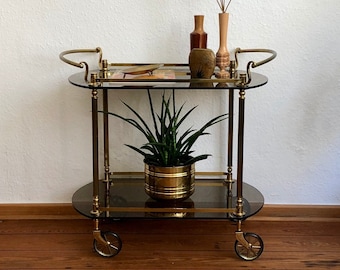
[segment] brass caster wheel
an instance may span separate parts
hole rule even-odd
[[[241,243],[240,241],[236,240],[235,245],[235,251],[238,256],[244,260],[249,261],[251,261],[257,259],[261,254],[263,252],[264,246],[263,242],[260,236],[256,234],[252,233],[244,233],[243,236],[247,243],[248,241],[247,245]]]
[[[112,257],[118,254],[120,251],[122,247],[122,242],[119,236],[116,234],[112,232],[102,232],[101,235],[103,241],[100,241],[96,239],[94,239],[93,244],[94,250],[100,255],[104,257]]]

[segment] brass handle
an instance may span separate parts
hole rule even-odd
[[[251,75],[250,68],[255,68],[267,63],[271,61],[276,58],[277,54],[276,51],[269,49],[245,49],[237,48],[235,51],[235,55],[236,69],[238,66],[238,62],[237,55],[241,53],[269,53],[272,55],[264,60],[257,62],[252,61],[248,62],[247,67],[247,75],[248,79],[246,83],[245,82],[246,85],[250,83],[251,81]]]
[[[101,66],[102,58],[102,51],[100,47],[98,47],[94,49],[77,49],[64,51],[60,53],[59,58],[64,62],[68,64],[79,68],[84,68],[85,66],[85,74],[84,78],[86,82],[89,80],[87,80],[89,69],[88,65],[87,63],[83,61],[78,63],[65,58],[65,56],[69,54],[82,53],[99,53],[99,59],[98,63],[100,67]]]

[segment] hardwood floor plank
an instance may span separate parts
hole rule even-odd
[[[256,260],[249,263],[238,258],[234,250],[235,237],[234,232],[236,227],[231,222],[218,220],[124,220],[111,223],[102,223],[100,227],[118,232],[123,241],[123,250],[114,258],[103,258],[93,251],[92,221],[87,219],[45,220],[36,220],[3,220],[0,224],[0,269],[140,269],[231,269],[340,269],[340,222],[278,221],[247,220],[242,227],[244,231],[250,231],[259,234],[264,242],[264,253]]]
[[[152,234],[150,233],[145,235],[127,234],[121,234],[120,236],[123,241],[124,250],[139,250],[144,252],[156,250],[161,251],[214,251],[227,250],[233,252],[235,237],[232,235],[207,234],[200,237],[189,235],[170,235]],[[41,251],[41,247],[46,247],[50,250],[58,251],[63,249],[66,245],[71,250],[91,249],[93,239],[91,234],[43,234],[37,235],[26,234],[14,235],[0,235],[0,251],[9,250],[15,250],[19,252],[27,250]],[[281,237],[261,235],[266,249],[277,252],[289,250],[298,252],[305,249],[311,252],[332,252],[337,249],[340,255],[340,245],[339,238],[335,238],[331,236],[298,236],[290,237],[292,236]],[[14,239],[16,240],[13,245],[8,244]]]
[[[255,261],[249,262],[240,260],[235,254],[224,252],[185,252],[171,251],[169,252],[155,251],[147,253],[135,252],[121,252],[117,257],[111,258],[102,258],[92,252],[77,251],[58,252],[29,252],[27,251],[20,254],[20,259],[17,253],[13,252],[3,252],[0,259],[0,269],[307,269],[338,269],[340,265],[340,260],[336,259],[326,253],[286,252],[284,257],[281,252],[268,252]],[[7,259],[3,260],[4,256]]]

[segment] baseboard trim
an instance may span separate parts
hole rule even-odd
[[[249,219],[276,221],[284,220],[299,221],[333,221],[340,222],[340,205],[301,205],[265,204],[264,206],[258,214]]]
[[[340,221],[340,205],[281,205],[265,204],[262,210],[256,215],[250,218],[252,220],[275,221],[285,220],[298,221]],[[53,203],[51,204],[0,204],[0,220],[41,219],[85,219],[85,217],[81,215],[74,209],[70,203]]]
[[[73,207],[71,203],[44,203],[42,204],[36,203],[32,204],[0,204],[0,220],[9,220],[32,219],[80,219],[85,218],[76,211]]]

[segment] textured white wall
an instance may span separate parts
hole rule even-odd
[[[3,0],[0,9],[0,72],[1,76],[0,115],[0,203],[70,202],[73,192],[82,185],[91,181],[91,149],[90,92],[71,86],[67,81],[68,76],[80,70],[62,63],[57,56],[61,51],[69,49],[102,47],[105,57],[111,62],[186,62],[189,51],[189,34],[193,29],[193,14],[205,14],[205,29],[209,36],[208,45],[214,52],[218,50],[217,3],[213,0],[117,0],[113,1],[75,0],[47,0],[43,1]],[[340,94],[340,30],[339,26],[340,4],[338,0],[309,1],[301,0],[233,0],[229,10],[230,20],[228,46],[231,51],[237,47],[248,48],[271,48],[278,52],[277,60],[255,70],[268,76],[270,81],[266,86],[247,93],[244,181],[254,185],[263,192],[267,203],[307,204],[340,204]],[[113,170],[142,170],[142,161],[121,144],[140,140],[132,129],[127,129],[117,121],[117,135],[112,138],[114,151],[111,160]],[[178,97],[190,104],[199,104],[197,116],[192,121],[196,123],[225,111],[226,93],[212,91],[208,92],[180,93]],[[198,164],[198,170],[225,170],[225,144],[222,138],[225,134],[223,125],[211,131],[215,134],[202,140],[199,151],[212,153],[213,157]],[[143,108],[145,95],[137,91],[115,93],[116,97]],[[120,103],[111,98],[115,110],[120,110]],[[77,60],[88,60],[91,64],[96,61],[91,56]]]

